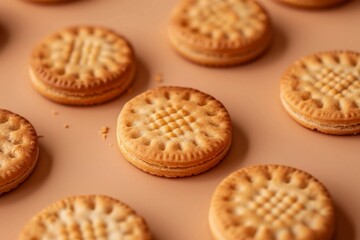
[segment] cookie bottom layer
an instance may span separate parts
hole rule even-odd
[[[315,130],[323,133],[335,135],[355,135],[360,133],[360,122],[356,124],[337,124],[321,122],[315,120],[304,116],[297,112],[293,110],[289,104],[285,101],[282,95],[280,97],[283,106],[290,116],[301,125],[312,130]]]
[[[0,195],[9,191],[15,188],[23,182],[28,178],[35,168],[37,164],[38,160],[39,151],[39,147],[37,147],[37,151],[35,157],[32,164],[22,175],[8,183],[2,186],[0,186]]]
[[[332,7],[338,5],[347,1],[348,0],[321,0],[323,1],[315,0],[275,0],[277,1],[286,4],[296,7],[309,8],[323,8]]]
[[[237,54],[231,54],[213,53],[197,51],[180,42],[174,37],[170,35],[170,41],[174,47],[177,52],[183,57],[188,60],[197,64],[216,67],[224,67],[243,64],[253,60],[258,57],[266,51],[270,45],[271,39],[270,33],[261,43],[262,44],[253,49],[246,49],[241,52]]]
[[[39,79],[37,77],[34,72],[31,68],[29,70],[30,78],[33,85],[38,92],[45,97],[50,100],[61,104],[72,105],[94,105],[103,103],[111,100],[117,97],[123,93],[127,89],[134,79],[136,66],[133,66],[129,74],[123,79],[121,79],[121,85],[101,92],[95,92],[91,94],[79,94],[68,92],[60,91],[56,89],[52,88],[48,86]]]
[[[199,174],[206,171],[215,166],[224,158],[230,148],[231,144],[231,139],[222,152],[213,158],[194,166],[186,167],[171,167],[161,166],[149,163],[143,160],[136,157],[125,149],[118,136],[118,145],[121,152],[127,161],[143,171],[157,176],[173,178],[190,176]]]

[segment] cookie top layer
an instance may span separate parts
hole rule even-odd
[[[182,41],[196,48],[208,50],[232,50],[247,47],[253,43],[258,41],[264,39],[264,35],[268,34],[270,29],[270,21],[268,16],[264,9],[256,2],[252,0],[184,0],[175,10],[171,19],[170,32]]]
[[[224,239],[230,240],[234,239],[261,240],[265,239],[280,240],[296,240],[311,239],[328,240],[332,239],[334,223],[334,209],[329,194],[323,185],[316,179],[307,173],[300,170],[285,166],[267,165],[250,167],[241,169],[225,178],[215,191],[211,204],[210,216],[216,224]]]
[[[28,172],[37,160],[38,148],[38,140],[36,132],[33,126],[24,118],[16,114],[9,111],[0,109],[0,188],[11,183]]]
[[[129,72],[133,66],[134,62],[134,54],[130,45],[123,37],[108,29],[100,27],[83,26],[79,27],[74,27],[65,29],[51,35],[43,40],[33,51],[30,61],[31,69],[39,79],[49,86],[62,90],[79,92],[84,91],[100,91],[120,84],[122,76]]]
[[[85,196],[79,196],[66,198],[51,205],[32,218],[27,224],[20,235],[20,240],[47,239],[65,239],[63,240],[78,239],[86,240],[95,239],[109,239],[107,240],[118,239],[149,240],[151,237],[145,221],[139,216],[133,210],[123,203],[115,199],[106,196],[98,195],[89,195]]]
[[[356,52],[344,51],[319,52],[299,60],[290,67],[284,75],[281,82],[281,96],[293,111],[316,120],[333,123],[360,123],[360,54]]]
[[[197,165],[216,157],[226,149],[231,139],[231,120],[229,114],[223,105],[216,99],[204,93],[194,89],[178,87],[159,87],[145,92],[132,99],[125,104],[119,116],[117,134],[118,134],[119,144],[123,144],[123,148],[130,153],[138,158],[151,164],[155,164],[160,166],[177,167],[185,167]]]

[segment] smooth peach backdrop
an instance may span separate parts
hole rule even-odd
[[[178,0],[85,0],[56,5],[40,5],[18,0],[1,0],[0,5],[0,108],[8,109],[22,115],[31,121],[40,135],[40,156],[37,168],[27,181],[10,193],[0,196],[0,239],[5,240],[17,239],[18,234],[29,218],[48,205],[66,196],[84,194],[106,194],[122,200],[131,206],[146,218],[155,237],[160,240],[200,240],[211,239],[207,221],[210,198],[217,184],[230,173],[244,166],[267,163],[290,165],[308,171],[318,178],[327,186],[333,197],[338,211],[336,240],[359,240],[360,222],[360,173],[360,136],[336,137],[310,131],[298,125],[284,112],[279,99],[279,80],[285,68],[298,58],[316,51],[336,49],[346,49],[360,51],[360,1],[352,1],[340,7],[319,11],[311,11],[286,7],[270,0],[261,1],[270,13],[274,23],[275,37],[270,50],[260,59],[244,66],[222,69],[213,69],[194,65],[180,58],[169,46],[166,34],[167,21],[171,10]],[[117,116],[126,100],[147,89],[161,85],[152,79],[157,72],[164,75],[163,85],[177,85],[197,88],[214,96],[223,102],[231,114],[234,127],[233,145],[224,161],[214,169],[198,176],[180,179],[164,179],[143,173],[125,161],[116,146],[115,130]],[[74,107],[57,105],[38,95],[30,85],[27,70],[28,59],[31,49],[42,37],[63,27],[81,24],[90,24],[107,26],[127,36],[136,50],[139,64],[138,73],[132,91],[107,104],[91,107]],[[103,125],[110,128],[108,138],[104,141],[97,133]],[[68,124],[69,128],[65,129],[63,124]],[[52,111],[57,111],[58,115],[53,115]]]

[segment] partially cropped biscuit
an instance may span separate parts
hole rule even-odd
[[[32,218],[23,229],[18,240],[39,240],[52,239],[73,240],[77,239],[86,240],[115,240],[119,239],[140,240],[148,240],[152,239],[147,225],[144,219],[128,206],[116,199],[102,195],[86,195],[82,196],[68,197],[53,204],[44,209]]]
[[[126,103],[119,114],[117,125],[117,138],[119,147],[124,157],[131,163],[142,170],[155,175],[167,177],[181,177],[195,175],[204,172],[217,164],[223,159],[231,144],[232,127],[230,116],[224,106],[212,96],[194,89],[179,87],[159,87],[147,91],[137,96]]]
[[[33,50],[30,60],[30,75],[32,84],[39,93],[45,97],[57,103],[73,105],[88,105],[99,104],[110,100],[118,96],[126,90],[134,78],[136,65],[133,49],[125,38],[111,30],[102,27],[82,26],[64,29],[59,31],[42,40]]]
[[[0,109],[0,195],[16,187],[28,177],[33,171],[37,163],[39,150],[38,141],[38,137],[35,129],[29,121],[19,115],[6,110]]]
[[[345,2],[349,0],[276,0],[276,1],[290,5],[295,7],[308,8],[323,8],[335,6]]]
[[[309,174],[301,170],[285,166],[271,165],[260,165],[241,169],[231,174],[222,181],[216,189],[213,195],[211,202],[209,216],[209,221],[212,234],[216,240],[312,240],[333,240],[335,212],[331,198],[327,190],[319,181]]]
[[[272,32],[269,15],[260,4],[253,0],[183,0],[175,9],[171,17],[169,29],[169,35],[171,42],[174,47],[182,56],[191,61],[199,64],[219,67],[240,64],[247,62],[261,55],[268,47],[270,43]]]
[[[282,103],[286,111],[298,122],[305,127],[325,133],[338,135],[357,134],[360,132],[360,53],[348,51],[330,51],[328,52],[322,52],[307,56],[295,62],[285,73],[282,78],[280,93]]]

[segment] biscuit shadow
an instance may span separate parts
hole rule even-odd
[[[268,49],[260,56],[252,62],[248,63],[250,64],[255,66],[256,67],[260,67],[256,64],[273,64],[275,60],[281,58],[285,53],[288,46],[288,43],[285,32],[278,26],[281,24],[273,23],[273,33],[272,40]]]
[[[137,65],[136,74],[132,84],[129,87],[121,96],[119,96],[121,97],[113,102],[123,101],[127,101],[148,89],[148,85],[150,77],[150,74],[148,69],[146,65],[142,59],[138,58],[137,59]]]
[[[8,30],[3,23],[0,22],[0,52],[9,40],[9,32]]]
[[[338,8],[343,9],[350,13],[350,12],[355,11],[358,13],[360,6],[360,1],[358,0],[349,0],[345,1],[342,5],[341,3],[341,6],[338,6]],[[335,7],[332,8],[335,9]]]
[[[335,10],[343,7],[346,6],[351,3],[358,2],[360,1],[350,0],[345,0],[343,1],[329,6],[321,7],[306,7],[298,6],[281,2],[277,2],[277,4],[293,9],[301,11],[316,12],[324,11]]]
[[[96,109],[101,108],[105,106],[112,106],[113,104],[117,106],[121,106],[126,102],[137,95],[148,89],[147,87],[148,85],[150,75],[147,67],[142,60],[138,58],[136,61],[137,64],[135,76],[133,81],[128,88],[124,90],[125,91],[118,96],[115,97],[115,98],[100,104],[85,106],[88,107]],[[81,105],[79,108],[83,108]]]
[[[336,224],[335,235],[333,239],[334,240],[354,240],[356,239],[356,235],[355,230],[353,225],[350,221],[347,215],[341,208],[338,204],[335,203],[336,215]]]
[[[233,123],[232,136],[232,142],[229,151],[222,161],[219,164],[205,172],[196,176],[192,176],[191,178],[195,178],[198,176],[200,177],[205,176],[211,178],[215,178],[219,176],[227,175],[237,170],[242,166],[249,148],[249,144],[247,136],[241,128]]]
[[[38,160],[37,165],[31,175],[22,183],[14,189],[0,196],[0,206],[6,204],[10,201],[12,203],[16,201],[20,201],[33,193],[45,180],[48,176],[51,170],[53,162],[52,163],[52,158],[45,146],[40,142],[40,147],[39,156]]]
[[[36,5],[42,7],[52,6],[67,5],[76,3],[80,2],[84,2],[95,1],[93,0],[64,0],[56,2],[52,2],[48,1],[40,2],[40,1],[38,2],[26,0],[24,0],[22,1],[29,4]]]

